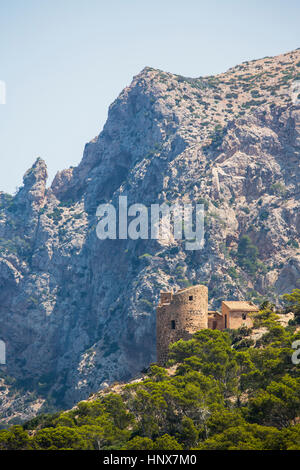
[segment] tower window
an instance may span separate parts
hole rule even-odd
[[[191,296],[193,295],[189,296],[189,301],[192,301],[193,300],[193,296]]]
[[[171,329],[175,330],[176,328],[176,324],[175,320],[172,320],[171,323]]]
[[[245,313],[242,314],[242,319],[245,320],[246,320],[247,316],[247,314]]]

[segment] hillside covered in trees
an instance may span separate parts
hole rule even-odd
[[[127,384],[118,384],[100,392],[68,411],[37,417],[21,426],[13,426],[8,430],[0,430],[0,449],[38,449],[59,450],[63,449],[126,450],[130,449],[165,450],[197,449],[202,450],[294,450],[300,448],[300,365],[291,360],[295,350],[292,346],[295,341],[300,339],[300,333],[298,324],[300,309],[300,291],[296,290],[285,299],[294,309],[296,316],[286,327],[281,325],[272,305],[266,302],[255,318],[254,327],[230,331],[200,330],[188,341],[181,340],[170,346],[168,363],[166,368],[152,364],[144,377]]]

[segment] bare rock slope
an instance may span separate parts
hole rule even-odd
[[[108,120],[99,136],[86,145],[80,165],[58,173],[50,188],[46,188],[47,172],[45,161],[38,159],[24,177],[24,184],[14,197],[0,192],[0,333],[7,346],[7,366],[2,368],[2,375],[20,395],[35,392],[37,403],[51,403],[55,406],[69,406],[110,382],[131,378],[155,358],[155,305],[161,289],[179,289],[193,282],[205,284],[209,287],[211,306],[218,307],[221,299],[251,299],[257,302],[264,298],[278,301],[280,295],[300,285],[299,204],[300,106],[292,86],[300,79],[300,49],[283,55],[244,63],[216,76],[197,78],[187,78],[146,67],[109,107]],[[103,202],[117,203],[119,195],[127,195],[128,203],[199,202],[205,205],[205,245],[203,250],[186,252],[183,241],[119,240],[99,240],[96,236],[96,207]],[[5,410],[10,395],[5,390]]]

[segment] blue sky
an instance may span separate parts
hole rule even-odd
[[[279,54],[299,47],[300,0],[184,0],[109,0],[6,0],[0,2],[0,80],[6,81],[7,103],[0,106],[0,190],[11,192],[22,183],[22,176],[38,156],[45,159],[49,169],[50,183],[56,171],[76,164],[80,161],[85,143],[99,133],[106,119],[108,106],[139,71],[146,65],[186,76],[199,76],[219,73],[243,61]]]

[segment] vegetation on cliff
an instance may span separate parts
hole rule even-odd
[[[300,448],[300,367],[292,362],[293,342],[300,339],[300,332],[296,322],[284,327],[280,324],[271,304],[265,303],[264,307],[256,316],[253,330],[244,327],[234,331],[200,330],[188,341],[181,340],[170,346],[168,367],[164,368],[153,364],[143,379],[103,391],[80,403],[72,410],[51,415],[41,415],[23,425],[0,431],[0,449],[124,449],[172,450],[189,449],[259,450],[266,449],[291,450]],[[286,298],[287,302],[294,301],[300,305],[293,292],[294,298]]]

